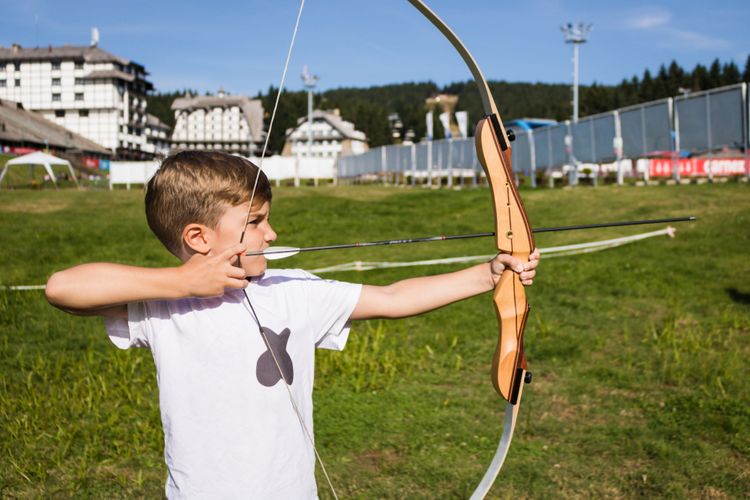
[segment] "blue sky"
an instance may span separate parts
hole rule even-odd
[[[536,82],[569,82],[571,78],[570,46],[563,43],[560,24],[583,21],[594,24],[588,43],[581,48],[581,83],[615,83],[674,59],[689,70],[697,63],[709,64],[716,57],[723,61],[734,60],[742,70],[750,48],[750,2],[735,0],[712,2],[692,0],[652,2],[545,0],[432,0],[427,3],[459,34],[489,79]],[[232,93],[253,95],[278,83],[299,0],[141,1],[120,2],[47,0],[0,0],[0,44],[6,47],[15,42],[25,46],[88,44],[92,25],[100,28],[102,48],[145,65],[157,90],[164,91],[188,87],[210,92],[222,87]],[[431,80],[441,84],[469,79],[467,68],[440,34],[405,0],[307,0],[293,54],[287,88],[302,89],[300,74],[304,63],[320,78],[320,89]]]

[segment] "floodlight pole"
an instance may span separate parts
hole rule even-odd
[[[578,23],[578,25],[573,25],[571,22],[566,25],[561,27],[565,37],[565,42],[573,45],[573,56],[572,60],[573,64],[573,84],[572,88],[573,96],[573,117],[572,119],[575,124],[578,121],[579,113],[578,87],[579,83],[579,46],[587,41],[587,37],[592,28],[592,24]]]
[[[312,158],[313,136],[313,92],[319,79],[317,75],[312,75],[309,73],[307,65],[304,65],[301,77],[303,81],[303,85],[307,89],[308,97],[307,138],[307,154],[308,158]],[[299,176],[295,175],[295,186],[299,186]],[[314,182],[317,186],[317,177]]]
[[[578,90],[579,82],[579,46],[587,41],[588,32],[592,29],[592,24],[581,23],[575,25],[568,23],[560,28],[564,35],[565,42],[573,45],[573,56],[572,60],[573,66],[573,77],[572,92],[573,96],[572,105],[573,110],[572,117],[572,122],[574,125],[578,122],[579,114],[579,94]],[[570,184],[573,185],[577,184],[577,163],[573,152],[571,156],[573,167],[570,173]]]

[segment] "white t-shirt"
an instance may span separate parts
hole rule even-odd
[[[118,348],[147,347],[151,349],[156,366],[168,473],[166,492],[168,498],[278,498],[288,499],[317,498],[314,452],[290,400],[289,394],[247,304],[242,290],[233,290],[218,298],[139,302],[128,305],[128,320],[108,319],[106,325],[110,339]],[[342,350],[350,333],[348,320],[358,301],[362,285],[325,280],[300,270],[269,270],[245,288],[290,386],[292,395],[308,429],[312,433],[312,391],[314,375],[314,347]]]

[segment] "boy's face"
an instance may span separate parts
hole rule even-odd
[[[245,203],[227,209],[219,222],[214,234],[214,240],[211,253],[218,253],[238,243],[243,230],[245,231],[243,242],[247,245],[247,251],[264,250],[278,237],[270,224],[270,202],[265,202],[259,206],[255,202],[255,207],[250,213],[249,220],[247,219],[249,203]],[[240,257],[240,263],[247,276],[257,276],[265,272],[267,265],[265,257],[260,255],[258,256],[244,256]]]

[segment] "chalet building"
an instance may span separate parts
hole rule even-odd
[[[312,116],[312,125],[311,129],[307,116],[301,117],[297,120],[297,126],[286,130],[286,141],[282,152],[282,156],[292,156],[326,158],[335,158],[340,155],[359,154],[367,151],[368,147],[366,135],[360,131],[356,130],[354,124],[343,120],[340,116],[339,110],[328,111],[314,110]],[[312,141],[311,146],[309,139],[309,130],[312,130]]]
[[[146,124],[144,131],[147,141],[144,150],[156,156],[163,157],[167,156],[170,151],[170,134],[171,130],[169,126],[164,123],[155,116],[151,114],[146,114]]]
[[[0,98],[21,103],[25,109],[39,113],[49,120],[114,152],[117,158],[131,159],[148,158],[146,134],[146,94],[154,86],[146,79],[148,74],[142,65],[102,50],[93,39],[91,46],[70,46],[25,48],[15,43],[9,48],[0,46]]]
[[[175,115],[175,125],[171,139],[171,148],[177,150],[195,149],[202,150],[214,150],[247,156],[259,155],[265,139],[265,133],[263,129],[263,116],[264,110],[261,101],[243,96],[228,95],[222,90],[215,96],[190,96],[175,99],[172,105]]]
[[[37,151],[45,150],[70,160],[76,167],[98,165],[98,161],[102,159],[109,159],[112,154],[110,150],[45,118],[39,113],[25,110],[22,104],[12,101],[0,99],[0,152],[16,154],[25,154]]]

